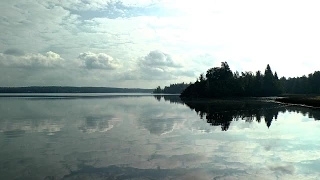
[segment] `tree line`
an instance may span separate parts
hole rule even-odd
[[[153,93],[158,94],[180,94],[192,83],[183,83],[185,82],[181,83],[171,84],[169,86],[165,86],[163,89],[159,86],[155,89],[154,89]]]
[[[280,81],[276,72],[274,74],[268,64],[263,75],[259,70],[255,74],[251,72],[242,72],[241,74],[238,72],[232,72],[227,62],[222,62],[220,67],[216,67],[208,69],[206,75],[201,74],[197,81],[189,86],[181,93],[181,97],[205,98],[224,97],[252,96],[275,96],[281,93],[281,86]]]
[[[290,94],[320,94],[320,71],[317,71],[306,76],[291,78],[282,77],[279,79],[277,72],[273,72],[269,64],[267,66],[264,72],[258,71],[254,73],[250,72],[233,72],[230,68],[227,62],[222,62],[220,67],[209,68],[205,74],[201,74],[195,83],[183,84],[185,88],[180,92],[182,97],[203,98],[226,97],[250,97],[273,96],[279,95],[283,93]],[[162,93],[164,91],[159,87],[153,91]],[[168,91],[165,93],[173,93]],[[178,94],[178,91],[174,92]],[[171,86],[166,87],[167,89]]]
[[[311,73],[307,76],[306,76],[291,78],[286,79],[285,77],[280,78],[280,82],[282,86],[283,90],[283,92],[291,94],[320,94],[320,71],[316,71],[313,73]]]
[[[30,86],[28,87],[0,87],[0,93],[151,93],[153,89],[148,89],[128,88],[124,88],[104,87],[81,87],[61,86]]]

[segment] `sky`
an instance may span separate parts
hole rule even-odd
[[[320,2],[315,0],[199,0],[51,0],[0,0],[0,86],[68,85],[75,86],[96,86],[154,88],[159,85],[163,87],[171,83],[192,82],[202,73],[213,67],[220,66],[221,62],[227,62],[233,71],[264,71],[268,63],[278,76],[293,77],[306,75],[320,69],[320,25],[319,21],[320,13]]]

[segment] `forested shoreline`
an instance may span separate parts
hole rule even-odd
[[[183,83],[185,82],[181,83],[171,84],[169,86],[165,86],[163,89],[159,86],[155,89],[154,89],[153,93],[156,94],[181,94],[187,87],[191,85],[191,83]]]
[[[255,73],[251,72],[233,72],[230,68],[227,62],[222,62],[220,67],[209,68],[205,74],[201,74],[195,83],[185,84],[183,85],[188,85],[181,92],[181,98],[204,98],[227,97],[252,97],[275,96],[282,94],[320,94],[320,71],[316,71],[306,76],[290,78],[281,77],[279,80],[277,72],[273,72],[269,64],[267,66],[264,72],[256,71]],[[153,91],[156,92],[161,92],[162,89],[159,87]]]
[[[29,87],[0,87],[0,93],[152,93],[152,89],[148,89],[128,88],[124,88],[104,87],[81,87],[61,86],[31,86]]]
[[[181,97],[204,98],[226,97],[253,96],[257,97],[262,96],[275,96],[281,94],[281,88],[280,81],[276,72],[274,74],[268,64],[263,75],[259,70],[254,74],[251,72],[242,72],[241,74],[238,72],[233,72],[230,68],[227,62],[222,62],[220,67],[216,67],[208,69],[206,74],[201,74],[195,83],[189,86],[181,93]]]

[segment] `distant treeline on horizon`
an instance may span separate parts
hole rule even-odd
[[[179,94],[185,90],[188,86],[192,84],[193,83],[186,83],[182,82],[184,83],[170,84],[170,86],[165,86],[163,89],[159,86],[155,89],[153,91],[154,94]]]
[[[196,82],[188,84],[184,83],[171,84],[163,89],[159,86],[152,92],[157,93],[166,93],[168,92],[177,94],[181,93],[181,97],[188,98],[188,97],[195,98],[203,98],[226,97],[248,97],[271,96],[276,96],[282,94],[320,94],[320,71],[316,71],[306,76],[290,78],[281,77],[279,80],[277,72],[273,73],[269,64],[267,66],[264,72],[264,74],[259,71],[255,72],[241,72],[241,75],[238,71],[234,72],[230,69],[227,62],[222,62],[220,67],[216,67],[208,69],[205,75],[201,74],[199,78],[197,78]]]
[[[0,87],[0,93],[152,93],[153,90],[151,89],[129,88],[125,88],[105,87],[82,87],[62,86],[30,86],[28,87]]]

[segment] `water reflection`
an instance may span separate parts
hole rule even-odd
[[[85,117],[85,120],[83,124],[79,126],[79,130],[80,130],[85,133],[101,132],[105,132],[111,129],[120,122],[119,121],[116,117],[115,117],[111,115],[107,115],[103,117],[95,117],[93,116]]]
[[[154,95],[154,97],[156,100],[160,102],[162,99],[165,101],[176,104],[184,104],[184,103],[178,95]]]
[[[205,100],[182,100],[176,96],[158,96],[160,95],[154,97],[160,102],[162,98],[166,101],[170,101],[172,103],[178,103],[187,105],[191,109],[195,111],[199,115],[200,119],[206,120],[211,126],[221,126],[221,131],[227,131],[229,128],[232,121],[244,120],[247,122],[257,121],[258,122],[264,121],[268,129],[272,124],[272,122],[278,119],[278,114],[280,113],[291,112],[300,113],[316,120],[320,120],[320,113],[319,109],[313,108],[309,108],[297,106],[287,105],[276,103],[269,100],[256,98],[234,99],[227,99]]]
[[[318,131],[320,124],[314,120],[319,118],[319,110],[288,106],[253,99],[249,100],[191,101],[181,101],[178,96],[150,96],[119,97],[71,98],[64,99],[32,98],[1,99],[0,108],[0,179],[156,179],[295,179],[316,178],[319,174],[320,160]]]
[[[250,122],[255,121],[260,122],[263,118],[268,128],[271,126],[273,120],[277,120],[278,115],[281,106],[274,103],[268,102],[263,102],[255,100],[214,100],[210,102],[203,102],[185,101],[186,105],[191,109],[195,110],[195,112],[199,115],[201,119],[205,119],[211,126],[221,126],[222,131],[227,131],[232,121],[245,120],[246,122]]]

